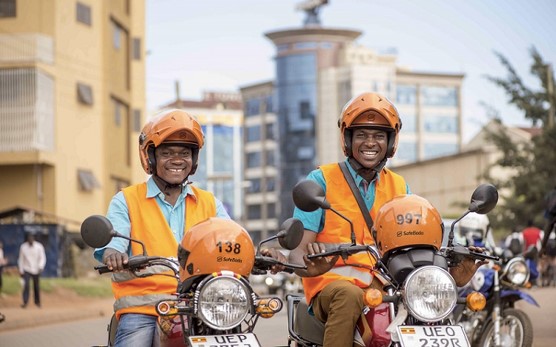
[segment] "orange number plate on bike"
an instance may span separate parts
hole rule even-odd
[[[189,337],[189,342],[192,347],[231,347],[229,346],[238,347],[261,347],[255,335],[250,333],[245,334],[240,334],[218,335],[194,336]]]
[[[403,347],[468,347],[470,346],[465,333],[462,327],[458,325],[454,326],[399,326],[397,327],[401,343]]]

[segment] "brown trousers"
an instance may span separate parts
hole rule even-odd
[[[364,306],[363,295],[364,290],[346,280],[338,280],[329,284],[312,299],[313,304],[312,308],[316,318],[325,323],[325,331],[323,347],[352,347],[354,334],[356,323],[361,315]]]

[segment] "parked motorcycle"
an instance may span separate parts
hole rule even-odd
[[[488,347],[499,347],[504,346],[527,347],[532,346],[533,338],[533,328],[530,320],[526,313],[515,307],[515,303],[522,300],[533,305],[539,306],[533,297],[521,289],[530,287],[529,279],[531,271],[523,255],[514,255],[508,250],[495,249],[491,251],[499,254],[500,260],[480,268],[469,283],[461,291],[461,295],[465,296],[471,291],[476,290],[483,294],[487,299],[485,311],[475,312],[465,309],[456,310],[455,319],[464,329],[473,346]]]
[[[177,258],[167,258],[147,255],[144,245],[140,241],[129,238],[117,233],[108,219],[102,216],[95,215],[87,218],[81,226],[81,235],[86,244],[95,248],[105,247],[113,237],[121,237],[143,245],[143,254],[130,257],[127,266],[129,273],[138,277],[155,276],[173,276],[176,280],[176,292],[167,299],[159,301],[155,307],[158,314],[158,333],[160,346],[205,346],[218,347],[222,346],[255,347],[260,345],[253,331],[259,318],[270,318],[282,309],[283,303],[279,297],[261,297],[255,293],[247,279],[250,274],[265,274],[276,264],[284,266],[286,271],[292,272],[296,268],[304,268],[298,265],[281,263],[276,259],[260,255],[261,244],[277,239],[284,249],[293,249],[301,242],[303,227],[300,221],[290,218],[282,224],[282,230],[275,235],[260,242],[256,250],[248,233],[234,221],[217,218],[211,218],[196,225],[187,231],[177,250]],[[114,315],[109,326],[108,347],[113,345],[117,322]],[[110,272],[106,265],[101,265],[94,268],[101,274]],[[167,272],[159,272],[160,267],[167,268]]]
[[[465,298],[458,298],[456,282],[447,269],[457,264],[467,255],[481,260],[497,258],[474,252],[463,246],[453,244],[455,224],[469,212],[488,213],[496,204],[499,195],[493,185],[481,185],[474,192],[467,212],[452,224],[446,248],[441,249],[443,228],[435,228],[439,235],[424,235],[419,231],[403,231],[402,224],[410,224],[411,230],[418,230],[419,218],[426,218],[421,209],[411,207],[402,215],[391,214],[386,231],[375,223],[374,233],[375,245],[356,244],[352,223],[325,200],[322,188],[314,182],[306,180],[297,184],[293,192],[294,202],[300,210],[311,211],[321,208],[334,212],[350,224],[352,232],[352,244],[328,245],[326,252],[308,256],[308,258],[339,255],[349,267],[347,260],[353,254],[366,252],[376,260],[375,266],[369,270],[384,283],[382,292],[376,289],[365,289],[365,306],[354,333],[354,340],[357,345],[369,347],[390,346],[443,346],[458,347],[470,346],[463,328],[451,321],[450,315],[457,304],[466,304],[471,310],[481,310],[486,300],[480,293],[471,293]],[[287,301],[289,338],[288,345],[314,347],[323,345],[324,324],[308,313],[305,296],[289,295]],[[387,238],[399,237],[404,246],[394,249],[387,249]],[[443,225],[438,215],[438,224]],[[427,203],[424,199],[416,197]]]

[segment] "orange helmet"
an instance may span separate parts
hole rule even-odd
[[[411,195],[401,195],[394,198],[385,204],[380,208],[373,226],[373,236],[378,249],[381,256],[385,256],[388,252],[411,245],[430,246],[437,250],[441,247],[443,232],[443,226],[441,217],[435,207],[430,204],[427,200],[417,195]]]
[[[212,217],[197,224],[186,232],[180,244],[178,254],[178,258],[180,265],[180,281],[182,282],[194,276],[227,270],[241,275],[245,277],[249,276],[254,264],[255,256],[255,250],[254,245],[247,231],[238,224],[232,220],[215,217]]]
[[[198,162],[198,153],[204,143],[204,135],[201,126],[193,117],[183,110],[173,109],[162,111],[144,126],[139,137],[139,153],[142,166],[147,174],[155,174],[156,162],[154,153],[154,149],[163,143],[172,143],[183,144],[191,148],[193,153],[193,166],[190,175],[194,174],[196,170]]]
[[[375,93],[364,93],[353,98],[347,102],[342,111],[341,118],[338,122],[341,134],[341,141],[343,148],[344,154],[348,157],[352,156],[351,139],[352,141],[352,129],[359,127],[368,127],[383,130],[388,133],[388,146],[386,154],[386,158],[393,157],[397,149],[398,137],[399,132],[402,126],[402,123],[397,110],[393,104],[387,98]]]

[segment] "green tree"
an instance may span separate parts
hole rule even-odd
[[[533,219],[537,225],[543,225],[543,217],[545,205],[545,194],[556,186],[556,126],[554,126],[554,108],[556,104],[556,94],[554,90],[554,79],[551,65],[544,60],[534,47],[529,50],[533,61],[530,70],[531,74],[539,79],[539,89],[533,89],[526,86],[509,61],[501,53],[495,53],[508,74],[505,78],[487,76],[488,80],[501,87],[508,97],[508,101],[524,113],[525,118],[531,121],[531,125],[537,130],[530,143],[513,143],[505,131],[487,131],[487,138],[500,150],[503,155],[493,166],[497,166],[514,169],[515,174],[511,180],[503,181],[485,176],[499,188],[504,188],[508,193],[493,212],[494,218],[493,223],[495,227],[501,227],[508,230],[518,226],[524,226],[529,219]],[[497,121],[501,129],[506,128],[497,113],[491,111],[491,115]]]

